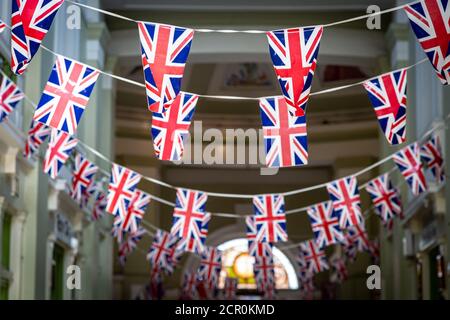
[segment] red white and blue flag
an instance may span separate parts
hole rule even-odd
[[[153,113],[152,118],[152,128],[153,144],[156,156],[161,160],[176,161],[181,160],[184,149],[184,140],[188,133],[192,118],[194,114],[196,104],[198,100],[198,96],[196,95],[180,92],[168,110],[163,113]]]
[[[205,211],[205,207],[208,195],[202,192],[179,188],[177,191],[176,203],[173,214],[173,221],[171,229],[171,234],[178,236],[181,240],[182,245],[181,248],[182,250],[201,254],[204,248],[204,238],[201,234],[205,232],[204,223],[207,219],[209,222],[210,216]]]
[[[304,282],[314,277],[314,273],[310,272],[309,268],[309,264],[307,262],[304,257],[304,252],[302,248],[301,249],[302,244],[301,243],[298,249],[298,254],[296,258],[296,261],[298,266],[298,270],[297,275],[299,279],[300,282]]]
[[[275,268],[273,255],[269,255],[267,256],[263,256],[255,257],[255,263],[253,268],[254,270],[255,280],[259,281],[261,283],[265,283],[274,282],[275,276]]]
[[[83,196],[86,196],[88,189],[93,182],[93,179],[98,170],[97,166],[82,155],[78,153],[75,157],[74,166],[70,188],[70,194],[72,198],[77,202],[81,204]]]
[[[416,196],[426,191],[427,189],[427,184],[425,176],[423,170],[423,165],[420,158],[420,150],[417,141],[394,154],[393,159],[395,163],[410,187],[412,193]]]
[[[50,28],[54,18],[58,10],[65,0],[12,0],[11,33],[11,68],[14,73],[18,74],[22,74],[26,69],[39,48],[42,41]]]
[[[128,209],[130,205],[133,200],[135,189],[141,178],[141,175],[125,167],[113,163],[109,186],[108,189],[108,203],[106,211],[117,217],[118,216],[126,216]]]
[[[300,248],[302,257],[306,263],[307,269],[310,274],[320,273],[321,272],[329,269],[327,258],[324,250],[319,248],[315,241],[316,240],[309,240],[300,244]]]
[[[338,214],[340,218],[340,227],[343,229],[353,225],[363,223],[363,218],[361,211],[360,196],[356,177],[350,176],[327,184],[327,190],[331,199],[333,204],[333,208]]]
[[[198,273],[198,280],[205,281],[212,284],[217,283],[222,266],[222,255],[220,251],[216,248],[212,247],[206,247],[202,254],[199,268]]]
[[[173,271],[172,257],[173,253],[177,246],[178,238],[165,231],[158,229],[155,234],[153,241],[148,253],[147,258],[151,264],[159,269],[163,269],[166,273],[171,274]]]
[[[184,273],[183,277],[182,294],[182,298],[184,299],[188,299],[192,300],[196,298],[197,296],[197,276],[196,272],[192,271],[189,271]]]
[[[238,279],[237,278],[233,278],[227,277],[226,279],[225,277],[224,290],[224,299],[227,300],[235,300],[237,296]]]
[[[305,116],[307,104],[312,84],[314,73],[317,66],[317,58],[319,50],[320,42],[323,32],[323,26],[314,26],[316,27],[296,28],[272,31],[267,33],[271,58],[284,96],[291,112],[297,116]]]
[[[260,242],[256,241],[256,236],[257,232],[255,224],[255,216],[246,216],[246,231],[248,243],[248,249],[249,255],[253,257],[262,256],[268,256],[272,254],[272,244],[267,242]]]
[[[53,128],[72,134],[76,132],[78,124],[89,101],[89,98],[99,76],[99,72],[87,66],[73,60],[68,59],[58,55],[56,61],[42,95],[39,103],[35,111],[33,119],[43,123]]]
[[[446,85],[450,82],[450,52],[449,48],[450,44],[450,3],[446,0],[422,0],[404,7],[407,14],[414,32],[422,48],[435,69],[438,76],[442,83]]]
[[[437,183],[441,184],[445,182],[445,176],[444,161],[442,155],[442,150],[439,135],[434,134],[422,145],[420,153],[422,159],[425,163],[428,169],[430,169]]]
[[[15,83],[13,82],[7,77],[4,74],[3,76],[0,88],[0,122],[2,122],[17,106],[19,102],[23,99],[24,95],[21,90],[17,87]]]
[[[285,242],[288,240],[284,202],[284,197],[281,195],[263,195],[253,197],[253,203],[255,212],[254,216],[256,229],[256,242],[267,242],[271,243],[278,242]]]
[[[114,225],[121,229],[125,232],[133,232],[137,230],[145,214],[146,209],[151,200],[151,196],[148,194],[136,188],[126,211],[119,210],[114,220]]]
[[[102,191],[101,191],[97,193],[93,206],[92,211],[92,220],[95,221],[99,220],[104,214],[106,210],[107,202],[107,198],[106,194]]]
[[[2,33],[6,27],[6,25],[1,19],[0,21],[0,33]]]
[[[386,173],[368,182],[366,189],[370,196],[376,213],[381,219],[385,225],[389,227],[390,223],[395,216],[402,218],[402,206],[399,193],[397,189],[393,185],[388,173]]]
[[[359,224],[361,225],[354,225],[348,228],[346,237],[349,244],[350,245],[354,247],[359,251],[367,251],[369,250],[370,242],[368,235],[365,229],[364,224]]]
[[[147,97],[148,109],[153,112],[162,113],[170,106],[180,92],[182,79],[194,34],[194,30],[167,25],[151,23],[139,22],[138,25],[141,45],[142,59]]]
[[[332,272],[330,278],[331,282],[341,283],[348,279],[348,270],[345,261],[346,260],[342,257],[335,256],[330,259],[330,264]]]
[[[369,97],[382,130],[388,142],[394,145],[400,144],[406,141],[406,127],[407,91],[407,69],[391,72],[372,79],[367,81],[363,84],[368,93]]]
[[[124,265],[128,256],[132,253],[137,246],[137,244],[142,238],[146,231],[145,229],[140,228],[134,232],[131,232],[127,234],[125,241],[120,244],[119,247],[118,252],[119,256],[119,260],[122,265]]]
[[[260,99],[260,108],[264,137],[266,156],[266,165],[269,167],[281,167],[300,166],[308,163],[308,152],[307,137],[306,116],[295,116],[290,113],[285,99],[281,96],[277,97],[264,98]]]
[[[45,125],[39,122],[32,120],[31,123],[30,128],[28,132],[27,140],[25,145],[24,156],[29,159],[36,155],[41,144],[48,138],[51,133],[51,129]]]
[[[50,136],[50,140],[44,161],[44,172],[50,175],[51,179],[56,179],[62,167],[65,163],[78,142],[78,140],[65,132],[53,129]]]
[[[340,228],[339,221],[339,216],[337,211],[333,210],[332,201],[327,201],[311,206],[307,209],[307,213],[310,221],[312,230],[317,244],[319,248],[323,248],[330,245],[344,241],[344,235]]]

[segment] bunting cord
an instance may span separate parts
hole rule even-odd
[[[303,28],[318,26],[326,27],[330,27],[366,19],[397,11],[402,9],[407,6],[415,4],[420,2],[420,0],[405,4],[383,10],[376,12],[338,21],[333,22],[325,24],[310,26],[304,26]],[[265,34],[270,31],[275,32],[283,32],[279,30],[246,30],[224,29],[193,28],[194,32],[205,33],[213,33],[234,34],[238,33],[249,34]],[[135,19],[96,7],[81,3],[77,1],[69,0],[64,0],[67,2],[89,10],[93,11],[119,19],[135,23],[137,23],[141,21]],[[163,23],[157,23],[164,26],[165,25],[170,26]],[[179,28],[185,28],[184,26]]]

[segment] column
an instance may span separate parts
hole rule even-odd
[[[23,245],[24,229],[26,218],[27,217],[26,212],[22,211],[14,214],[12,218],[11,233],[11,251],[12,253],[10,263],[10,268],[13,272],[13,279],[10,285],[9,294],[9,299],[13,300],[17,300],[22,299],[22,295],[21,288],[23,280],[23,269],[22,265],[23,255]]]

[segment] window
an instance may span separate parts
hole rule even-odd
[[[10,268],[10,261],[11,227],[11,215],[5,214],[3,218],[1,246],[2,246],[1,257],[1,270],[3,271],[0,278],[0,300],[7,300],[8,298],[9,283],[9,279],[4,277],[5,272],[8,272]]]
[[[63,300],[63,283],[64,279],[63,278],[64,256],[64,250],[60,245],[55,244],[53,252],[52,266],[51,279],[51,300]]]

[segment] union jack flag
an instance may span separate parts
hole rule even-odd
[[[307,280],[312,278],[314,275],[309,269],[309,265],[306,260],[305,260],[303,251],[301,247],[302,244],[300,244],[297,257],[296,260],[298,267],[298,277],[301,282],[303,282]]]
[[[450,38],[450,26],[449,22],[450,16],[450,3],[446,0],[421,0],[405,7],[406,12],[410,21],[413,30],[419,42],[433,66],[439,78],[443,84],[448,84],[450,80],[450,52],[449,48]]]
[[[284,167],[306,165],[308,161],[306,120],[306,116],[295,116],[290,113],[285,98],[279,97],[264,98],[260,99],[260,109],[264,135],[266,158],[266,165],[269,167]]]
[[[267,33],[271,58],[284,96],[291,111],[297,116],[305,116],[306,108],[317,63],[317,58],[319,50],[320,42],[323,32],[323,26],[318,26],[314,27],[297,28],[272,31]]]
[[[286,221],[284,205],[284,197],[280,195],[265,195],[261,196],[255,196],[253,199],[253,203],[255,211],[255,215],[256,237],[256,242],[267,242],[271,243],[278,242],[286,242],[288,238],[286,227]]]
[[[419,146],[417,141],[394,154],[393,159],[398,168],[409,185],[413,194],[416,196],[427,190],[427,184],[425,176],[423,170],[423,164],[421,163]]]
[[[16,107],[19,102],[23,99],[24,95],[20,89],[7,77],[3,76],[1,85],[0,90],[0,122],[10,114]]]
[[[155,234],[153,241],[148,253],[147,258],[154,267],[161,268],[167,273],[171,274],[173,271],[173,267],[171,258],[177,246],[178,238],[174,236],[167,232],[158,229]]]
[[[276,298],[276,287],[274,281],[270,281],[268,282],[259,282],[257,283],[258,291],[263,292],[262,299],[267,300],[275,300]]]
[[[333,271],[330,278],[331,278],[332,282],[342,283],[343,282],[348,279],[348,272],[347,267],[345,263],[345,259],[344,258],[335,256],[336,257],[331,258],[330,261],[331,270]]]
[[[140,228],[134,232],[131,232],[127,234],[126,240],[119,245],[119,251],[118,249],[119,256],[119,260],[122,265],[124,265],[128,256],[133,252],[137,245],[137,244],[142,238],[146,231],[145,229]]]
[[[1,19],[0,21],[0,33],[2,33],[6,27],[6,25]]]
[[[69,157],[72,151],[77,144],[78,140],[65,132],[53,129],[51,133],[50,140],[44,161],[44,172],[50,175],[51,179],[56,179],[58,175],[60,170],[66,161]]]
[[[58,55],[56,61],[42,95],[39,103],[35,111],[33,119],[43,123],[53,128],[72,134],[76,132],[77,126],[89,101],[89,98],[99,76],[99,72],[87,66],[73,60],[68,59]]]
[[[51,133],[51,129],[45,125],[39,122],[32,120],[28,134],[24,152],[24,157],[29,158],[33,157],[37,152],[40,146],[48,137]]]
[[[94,175],[98,172],[98,167],[93,163],[87,159],[82,155],[78,153],[75,158],[74,164],[74,168],[72,178],[72,182],[70,186],[70,194],[72,198],[76,201],[81,204],[82,197],[85,196],[89,187],[93,182]]]
[[[182,298],[185,299],[189,299],[191,300],[196,298],[197,294],[197,277],[196,272],[192,271],[190,272],[186,272],[184,273],[182,291]]]
[[[224,290],[224,299],[229,300],[235,300],[237,296],[237,292],[238,280],[237,278],[232,278],[228,277],[225,279]]]
[[[348,243],[352,246],[353,246],[359,251],[368,251],[370,246],[370,242],[367,234],[365,230],[364,224],[359,224],[361,225],[354,225],[348,228],[347,231],[347,235],[346,235]]]
[[[345,255],[347,261],[352,262],[354,262],[356,259],[358,252],[358,247],[352,243],[351,243],[347,232],[346,235],[346,241],[342,246],[343,251]]]
[[[63,4],[64,0],[12,0],[11,35],[11,68],[14,73],[21,74],[25,71],[28,65],[38,50],[42,41],[50,28],[54,18],[59,8]]]
[[[193,29],[187,29],[168,25],[140,22],[138,24],[141,46],[142,60],[147,96],[148,109],[153,112],[162,113],[169,107],[179,93],[181,88],[181,83],[184,72],[185,64],[188,57],[194,33]]]
[[[115,217],[114,221],[114,225],[126,232],[132,232],[137,230],[144,215],[147,207],[151,200],[150,195],[136,188],[126,211],[119,210]]]
[[[83,210],[88,208],[89,201],[93,195],[97,192],[99,192],[97,193],[103,192],[103,182],[101,181],[93,181],[87,188],[85,192],[82,194],[81,199],[80,206]]]
[[[327,201],[309,207],[307,210],[308,215],[317,245],[321,249],[327,246],[340,242],[344,241],[344,236],[339,225],[339,216],[337,212],[333,208],[331,201]]]
[[[253,257],[262,256],[268,256],[272,254],[272,244],[267,242],[260,242],[256,241],[256,232],[257,234],[255,223],[255,216],[247,216],[246,219],[247,232],[248,248],[249,255]]]
[[[92,221],[96,221],[101,218],[104,214],[106,210],[107,202],[107,197],[105,193],[103,192],[99,192],[96,197],[93,207],[92,212]]]
[[[309,240],[300,244],[300,249],[302,252],[302,258],[305,260],[308,272],[311,274],[319,273],[329,269],[329,267],[325,252],[324,250],[319,248],[314,240]]]
[[[182,249],[180,246],[180,242],[178,242],[172,249],[169,254],[168,260],[170,261],[170,264],[166,270],[165,269],[166,274],[171,275],[173,272],[175,268],[180,261],[184,253],[183,247]],[[174,237],[173,234],[172,237]]]
[[[178,188],[177,192],[176,205],[173,214],[173,221],[171,230],[171,234],[178,236],[182,242],[182,250],[201,254],[203,250],[204,239],[202,237],[202,230],[204,233],[204,224],[206,218],[209,222],[209,215],[205,211],[205,207],[207,199],[207,195],[202,192]]]
[[[275,276],[275,267],[273,258],[273,254],[268,256],[263,256],[255,257],[255,263],[253,269],[254,269],[255,279],[261,283],[265,283],[274,282]]]
[[[184,148],[184,140],[189,131],[191,120],[195,111],[195,107],[199,96],[180,92],[168,110],[163,113],[153,113],[152,120],[152,129],[153,143],[156,156],[161,160],[177,161],[182,159]]]
[[[428,140],[421,148],[420,154],[422,159],[425,163],[428,168],[430,169],[438,184],[441,184],[445,182],[445,178],[444,161],[442,155],[442,150],[439,136],[433,134]]]
[[[367,81],[363,84],[368,93],[369,97],[382,130],[389,143],[395,145],[400,144],[406,141],[406,132],[407,84],[407,70],[403,69],[395,72],[388,73]]]
[[[121,228],[115,225],[113,225],[111,232],[111,234],[116,240],[119,245],[120,246],[123,242],[127,234],[126,232],[121,229]]]
[[[217,282],[221,269],[222,265],[221,256],[222,258],[221,252],[217,249],[213,247],[206,247],[202,254],[200,265],[198,272],[198,276],[199,280],[204,280],[210,283],[214,283]]]
[[[400,200],[400,196],[398,191],[393,185],[389,178],[389,174],[386,173],[368,182],[366,190],[371,197],[373,205],[374,205],[376,214],[380,217],[385,225],[389,228],[389,223],[395,216],[402,217],[402,205]]]
[[[352,225],[359,224],[363,222],[363,218],[361,211],[360,197],[356,177],[351,176],[329,183],[327,187],[328,192],[333,204],[333,208],[338,214],[340,218],[340,227],[344,229]]]
[[[128,208],[133,200],[135,189],[141,178],[141,175],[127,168],[121,166],[114,163],[112,167],[112,173],[110,179],[110,183],[108,189],[108,203],[106,211],[116,216],[126,216]]]

